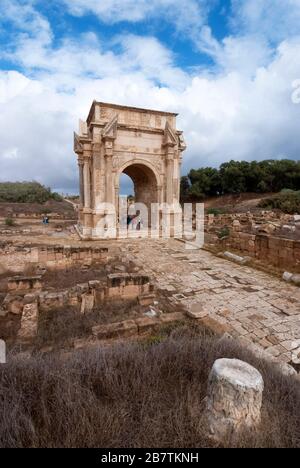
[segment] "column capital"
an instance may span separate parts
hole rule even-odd
[[[169,161],[173,161],[175,159],[175,155],[174,148],[172,147],[168,147],[166,153],[166,160]]]
[[[113,148],[113,139],[106,137],[108,138],[106,138],[103,140],[105,149],[108,149]]]
[[[92,142],[92,151],[97,152],[101,151],[101,143],[97,142]]]
[[[85,150],[83,153],[83,161],[86,162],[92,159],[92,151],[90,150]]]

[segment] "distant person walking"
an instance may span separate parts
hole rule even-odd
[[[138,210],[136,214],[136,230],[141,230],[142,226],[142,220],[140,214],[140,210]]]

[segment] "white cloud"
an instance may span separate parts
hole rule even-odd
[[[45,44],[50,44],[52,37],[51,27],[48,21],[34,8],[33,3],[34,0],[25,0],[20,2],[17,0],[0,0],[1,12],[1,21],[9,21],[13,23],[15,27],[21,29],[23,38],[30,37],[39,38],[39,42],[43,42]]]
[[[215,61],[216,67],[213,72],[205,71],[190,75],[175,65],[174,54],[154,37],[139,37],[132,35],[124,35],[114,38],[114,45],[118,45],[118,52],[113,52],[109,44],[103,44],[94,34],[89,33],[76,38],[67,38],[57,47],[53,46],[50,24],[30,6],[25,16],[18,18],[20,32],[15,34],[15,42],[1,52],[24,71],[0,71],[0,180],[35,179],[53,187],[75,188],[77,184],[77,171],[76,158],[73,152],[72,132],[77,126],[78,117],[85,118],[93,99],[124,104],[180,112],[178,126],[184,130],[188,146],[184,159],[184,169],[206,165],[216,165],[231,158],[240,159],[259,159],[285,156],[299,159],[300,152],[299,128],[300,106],[292,103],[293,83],[300,78],[300,39],[291,38],[279,43],[278,47],[268,47],[268,38],[249,32],[216,41],[208,27],[201,30],[201,41]],[[28,26],[29,16],[38,27],[32,29]]]
[[[218,0],[112,0],[58,0],[65,4],[68,8],[70,13],[76,16],[83,16],[89,14],[96,15],[101,22],[113,25],[117,23],[124,22],[137,23],[143,21],[156,21],[156,25],[168,23],[172,26],[177,35],[183,34],[192,41],[201,50],[205,52],[211,48],[212,42],[208,36],[208,31],[207,22],[209,13],[217,3]]]
[[[200,27],[206,20],[209,4],[214,3],[214,0],[176,0],[82,0],[62,0],[67,6],[71,14],[81,16],[90,13],[95,14],[101,21],[112,24],[124,21],[131,22],[138,22],[147,19],[157,17],[163,20],[169,21],[175,24],[179,30],[186,30],[195,26]]]
[[[233,24],[239,32],[242,27],[245,34],[259,34],[272,41],[279,42],[291,36],[299,35],[300,11],[300,0],[232,0],[233,12]]]

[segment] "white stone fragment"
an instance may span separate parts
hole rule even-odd
[[[250,259],[246,257],[242,257],[232,253],[228,251],[226,251],[225,253],[224,251],[224,256],[229,259],[240,264],[246,264],[249,260]]]
[[[253,367],[247,363],[236,359],[218,359],[214,364],[209,377],[208,390],[206,401],[205,418],[205,423],[211,436],[215,439],[221,441],[246,428],[257,428],[261,420],[261,410],[264,385],[263,379],[260,373]]]
[[[285,281],[290,282],[293,276],[293,274],[288,272],[284,272],[282,279]]]

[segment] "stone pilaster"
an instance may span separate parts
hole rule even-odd
[[[83,172],[84,168],[84,163],[83,159],[79,158],[78,160],[79,174],[79,179],[80,197],[80,209],[82,209],[84,205],[84,176]]]
[[[113,167],[112,163],[113,151],[113,140],[110,138],[105,138],[104,143],[104,152],[105,161],[106,191],[106,202],[109,203],[113,203],[113,197],[114,199],[113,192]]]
[[[83,170],[84,184],[84,209],[90,209],[91,207],[91,195],[90,191],[91,187],[90,178],[90,174],[89,159],[85,159],[84,162]]]
[[[173,184],[174,164],[174,149],[171,145],[167,147],[166,162],[166,202],[171,206],[174,202]]]
[[[92,177],[93,199],[93,208],[96,213],[102,201],[103,201],[102,196],[103,189],[102,182],[101,172],[102,168],[101,153],[101,146],[100,142],[93,142],[92,145],[92,152],[93,168]]]

